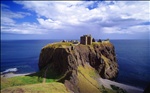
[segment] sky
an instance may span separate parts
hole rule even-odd
[[[39,39],[79,39],[81,35],[87,34],[91,34],[95,39],[144,39],[150,39],[150,1],[106,1],[102,0],[104,1],[1,1],[1,40],[6,40]]]

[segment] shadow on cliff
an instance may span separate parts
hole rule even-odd
[[[145,88],[143,93],[150,93],[150,81],[149,83],[146,88]]]
[[[38,79],[38,81],[44,81],[44,79],[47,80],[54,80],[60,78],[61,76],[51,71],[48,71],[46,74],[45,71],[38,71],[38,72],[27,75],[25,76],[33,77],[37,77]]]

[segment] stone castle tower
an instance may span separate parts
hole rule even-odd
[[[80,37],[80,44],[89,45],[93,44],[92,43],[92,39],[91,35],[84,35]]]

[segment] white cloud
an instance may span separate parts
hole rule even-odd
[[[132,26],[128,28],[128,31],[130,31],[134,33],[135,31],[135,33],[138,32],[145,32],[150,31],[150,27],[146,25],[135,25],[137,26]]]
[[[150,21],[150,8],[149,6],[150,2],[146,1],[138,1],[140,2],[134,1],[115,1],[111,2],[107,1],[98,2],[97,6],[95,6],[96,1],[89,1],[91,2],[83,1],[34,1],[15,1],[15,3],[23,5],[23,8],[36,13],[36,17],[37,17],[38,24],[34,25],[30,23],[27,23],[34,26],[36,26],[32,28],[40,29],[45,29],[46,31],[51,30],[59,29],[64,31],[70,29],[76,32],[76,28],[84,28],[87,30],[91,31],[91,33],[95,31],[93,30],[98,30],[108,34],[116,33],[119,34],[132,34],[137,33],[148,32],[149,30],[147,26],[142,24],[142,23]],[[12,23],[16,23],[11,19],[16,18],[22,18],[28,15],[18,12],[15,16],[12,11],[8,13],[12,13],[13,17],[6,16],[4,19]],[[89,6],[93,7],[96,7],[95,8],[90,9]],[[32,33],[32,31],[27,31],[28,33]],[[20,31],[19,29],[18,32]]]
[[[49,29],[56,29],[63,28],[61,26],[61,22],[59,21],[54,21],[51,19],[47,19],[45,20],[41,18],[36,19],[38,20],[38,21],[41,25],[42,26]]]
[[[113,33],[117,34],[115,33],[124,34],[132,34],[140,32],[146,32],[150,31],[150,30],[149,26],[143,25],[144,26],[140,25],[135,25],[137,26],[131,26],[126,28],[114,27],[103,27],[102,30],[104,33],[113,34],[111,33],[115,34]]]
[[[10,11],[9,6],[5,5],[6,4],[1,4],[1,21],[2,25],[14,25],[12,24],[16,23],[14,19],[18,19],[23,18],[26,16],[32,15],[30,13],[20,12],[14,12]]]
[[[121,34],[134,34],[131,30],[130,32],[130,28],[126,28],[114,27],[104,27],[103,30],[104,33],[111,34],[118,34],[116,33]]]
[[[1,9],[2,7],[1,12],[1,19],[5,18],[9,19],[7,18],[12,19],[24,18],[26,16],[30,16],[31,14],[30,13],[22,12],[16,12],[10,11],[10,10],[9,6],[2,4]]]
[[[22,12],[16,12],[10,11],[9,6],[2,4],[1,15],[1,30],[3,33],[7,33],[22,34],[42,34],[46,32],[44,31],[48,31],[47,30],[43,28],[39,25],[36,23],[22,22],[24,23],[18,24],[17,21],[14,19],[21,19],[27,16],[28,16],[32,15],[30,13]]]
[[[28,23],[23,23],[21,24],[16,24],[9,26],[3,25],[5,26],[1,26],[2,31],[5,33],[9,33],[22,34],[42,34],[46,33],[47,29],[45,29],[35,23],[34,24]]]
[[[117,15],[118,13],[120,17],[124,19],[132,18],[137,19],[145,20],[149,20],[148,16],[150,15],[149,9],[150,9],[148,1],[138,1],[140,2],[134,1],[125,1],[127,2],[123,1],[118,1],[116,5],[111,5],[110,7],[110,11],[111,9],[114,13],[115,11]]]

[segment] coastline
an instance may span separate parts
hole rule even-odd
[[[9,78],[19,76],[23,76],[35,73],[36,72],[27,73],[21,74],[17,74],[10,72],[11,73],[7,73],[0,76],[4,78]]]
[[[127,91],[127,93],[143,93],[144,90],[133,86],[128,85],[121,83],[120,83],[106,79],[104,79],[100,78],[99,80],[100,84],[107,88],[112,89],[111,86],[112,85],[114,85]]]
[[[123,89],[127,91],[127,93],[143,93],[144,90],[136,87],[124,84],[109,80],[105,79],[99,78],[99,84],[104,86],[105,87],[109,89],[112,89],[111,86],[112,85],[116,86]],[[8,78],[19,76],[23,76],[35,73],[36,72],[30,72],[32,73],[18,74],[12,73],[8,73],[1,75],[1,77]]]

